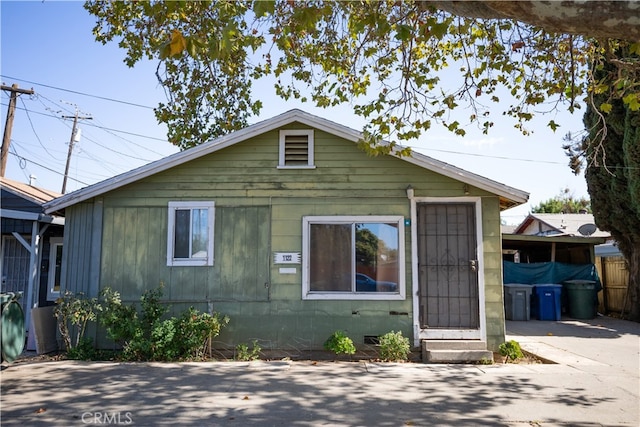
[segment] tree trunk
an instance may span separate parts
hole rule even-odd
[[[630,254],[626,255],[625,258],[627,259],[629,271],[629,280],[627,292],[624,302],[624,317],[631,320],[640,321],[640,244],[636,244],[632,249]]]

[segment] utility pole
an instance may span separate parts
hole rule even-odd
[[[76,140],[77,124],[78,120],[90,120],[93,118],[89,116],[79,117],[77,106],[76,108],[74,116],[62,116],[63,119],[72,118],[74,119],[71,136],[69,144],[68,156],[67,157],[66,164],[63,181],[61,193],[65,194],[70,162],[72,154],[74,143]]]
[[[33,90],[19,89],[18,84],[14,84],[10,87],[2,84],[0,89],[11,92],[4,132],[3,142],[1,147],[0,174],[1,178],[5,176],[7,160],[8,156],[15,110],[17,98],[18,94],[27,94],[31,95],[35,93]]]

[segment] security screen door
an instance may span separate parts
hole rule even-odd
[[[441,328],[451,330],[470,330],[479,329],[478,263],[476,252],[477,243],[476,234],[475,205],[471,203],[419,203],[417,207],[418,225],[418,251],[420,324],[422,329]]]

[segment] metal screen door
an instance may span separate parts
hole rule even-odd
[[[477,244],[475,214],[475,205],[471,203],[419,203],[417,207],[418,225],[418,251],[420,324],[423,329],[439,328],[452,330],[459,329],[470,330],[479,329],[479,304],[476,248]]]

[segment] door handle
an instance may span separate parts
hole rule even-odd
[[[471,271],[476,272],[477,270],[477,260],[470,260],[469,262]]]

